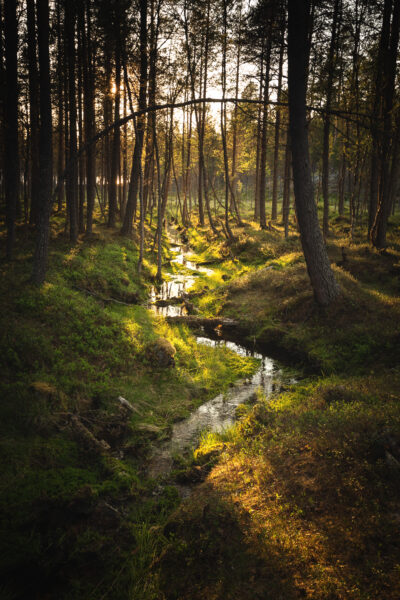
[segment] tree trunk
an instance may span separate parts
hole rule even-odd
[[[379,184],[380,174],[379,169],[381,154],[381,147],[382,141],[379,126],[379,120],[383,115],[383,98],[384,94],[383,89],[385,82],[385,60],[390,42],[390,22],[391,16],[392,0],[384,0],[384,6],[382,23],[376,68],[375,96],[371,124],[371,169],[370,192],[368,227],[368,237],[372,236],[372,231],[376,216],[379,198]]]
[[[307,78],[309,55],[309,30],[310,4],[309,0],[300,3],[296,0],[288,0],[288,70],[290,130],[294,186],[297,216],[303,250],[311,283],[317,303],[323,306],[330,304],[338,297],[340,290],[330,266],[322,234],[319,226],[316,206],[314,200],[309,154],[306,107]]]
[[[277,207],[278,185],[278,167],[279,151],[280,137],[281,115],[281,111],[279,105],[276,108],[275,135],[274,148],[273,171],[273,182],[272,199],[271,220],[273,221],[277,219]],[[278,83],[277,96],[278,103],[281,99],[281,94],[283,70],[283,65],[285,33],[285,23],[284,20],[281,26],[281,42],[279,58]]]
[[[75,33],[76,11],[75,2],[68,0],[65,5],[65,25],[67,48],[68,79],[69,119],[69,167],[67,177],[67,200],[69,211],[70,233],[70,239],[74,244],[78,238],[78,206],[77,183],[77,163],[76,159],[77,149],[77,135],[76,126],[77,118],[76,95],[76,79],[75,66],[76,62],[75,47]]]
[[[400,1],[394,2],[390,39],[388,47],[385,53],[383,89],[383,126],[381,150],[380,165],[380,179],[379,200],[376,215],[371,233],[371,238],[374,245],[379,248],[386,248],[386,238],[388,219],[390,215],[391,204],[390,165],[390,149],[392,142],[393,131],[392,128],[392,116],[394,97],[399,39],[400,15]]]
[[[37,0],[38,43],[39,53],[40,93],[40,129],[39,152],[40,181],[39,194],[39,213],[38,232],[34,257],[32,279],[35,284],[40,284],[44,281],[46,272],[49,237],[49,224],[52,202],[52,115],[49,46],[49,7],[48,0]]]
[[[132,231],[133,219],[136,212],[137,199],[140,177],[140,163],[142,159],[142,152],[146,118],[144,114],[137,119],[137,134],[135,138],[135,142],[127,204],[121,233],[125,235],[131,235]],[[144,110],[146,106],[147,70],[147,0],[140,0],[140,76],[139,99],[139,110]]]
[[[39,100],[38,77],[37,61],[35,5],[34,0],[27,0],[27,17],[28,57],[29,89],[30,134],[29,141],[29,163],[30,167],[29,171],[30,189],[30,224],[37,224],[39,207],[38,203],[39,175]]]
[[[271,36],[269,33],[267,44],[266,62],[264,80],[264,90],[263,97],[264,103],[262,109],[262,124],[261,135],[260,156],[259,179],[259,206],[260,226],[263,230],[267,228],[266,219],[266,209],[265,205],[266,199],[266,175],[267,153],[267,140],[268,118],[269,85],[270,73],[271,47]],[[271,33],[271,25],[269,30]]]
[[[95,134],[95,83],[94,72],[93,43],[91,31],[91,21],[92,17],[90,7],[90,0],[86,0],[85,5],[86,11],[83,15],[83,81],[84,103],[84,116],[85,140],[87,141],[93,138]],[[87,199],[86,232],[88,236],[92,234],[96,179],[96,158],[95,149],[90,145],[86,152],[86,195]],[[86,29],[85,26],[85,15],[86,17]]]
[[[325,237],[329,234],[329,159],[330,125],[330,113],[333,91],[334,62],[337,32],[338,26],[339,4],[339,0],[335,0],[334,4],[333,15],[332,30],[326,66],[327,77],[326,92],[326,97],[323,134],[322,181],[323,205],[323,231]]]
[[[65,149],[64,144],[64,112],[63,75],[63,54],[61,30],[61,0],[57,0],[56,10],[57,28],[57,105],[57,117],[58,121],[57,125],[58,143],[57,170],[57,177],[58,195],[57,199],[58,203],[58,210],[61,212],[64,198],[64,182],[62,179],[64,168]]]
[[[6,149],[4,161],[4,167],[6,210],[6,223],[7,231],[6,254],[8,260],[12,260],[15,240],[15,223],[19,190],[19,155],[18,132],[18,91],[17,68],[18,37],[16,12],[17,8],[17,0],[5,0],[4,4],[5,26],[5,58],[6,70],[5,77],[6,83],[5,106],[5,145]]]
[[[113,133],[111,160],[110,178],[109,185],[109,200],[108,227],[115,227],[118,209],[117,206],[117,195],[118,185],[117,181],[119,172],[120,162],[120,127],[115,127]],[[118,121],[120,117],[121,62],[120,35],[120,23],[117,17],[114,34],[115,42],[115,87],[114,110],[114,121]],[[116,11],[119,9],[117,5]]]
[[[233,240],[233,234],[230,227],[229,220],[229,193],[230,189],[229,170],[227,145],[226,134],[226,124],[227,120],[226,113],[226,102],[224,102],[226,91],[226,64],[227,42],[227,0],[222,0],[223,10],[223,26],[222,49],[222,75],[221,79],[222,87],[222,101],[220,111],[221,129],[221,133],[223,149],[225,180],[225,228],[229,239]]]
[[[285,238],[288,238],[289,226],[290,202],[290,194],[291,172],[291,160],[290,137],[289,130],[287,133],[287,137],[285,155],[284,185],[283,194],[282,212],[284,228]]]

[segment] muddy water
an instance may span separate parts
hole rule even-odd
[[[173,455],[184,451],[191,447],[195,447],[202,431],[220,432],[234,424],[236,411],[238,405],[255,400],[259,391],[267,398],[274,392],[279,390],[282,384],[282,373],[276,364],[271,358],[251,350],[234,342],[221,339],[213,339],[205,335],[197,337],[197,343],[212,346],[219,346],[223,345],[242,356],[252,356],[260,360],[260,365],[256,373],[248,380],[236,382],[228,391],[215,397],[202,405],[186,419],[174,424],[170,438],[154,451],[147,471],[151,477],[166,475],[171,471],[173,464]],[[156,313],[166,316],[184,315],[184,307],[179,305],[158,306],[153,303],[159,300],[167,301],[172,298],[179,298],[192,286],[196,279],[197,274],[202,272],[212,276],[213,270],[204,267],[200,267],[190,260],[190,256],[179,246],[175,246],[171,249],[177,254],[173,261],[188,269],[190,273],[169,275],[169,280],[164,282],[160,288],[153,288],[150,299],[151,307]]]

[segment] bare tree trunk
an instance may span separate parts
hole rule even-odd
[[[34,0],[27,0],[27,23],[28,47],[29,96],[30,127],[29,146],[29,161],[30,197],[31,201],[30,208],[30,224],[37,224],[39,208],[38,202],[39,176],[39,100],[38,77],[37,61],[35,5]]]
[[[120,127],[114,128],[112,144],[111,161],[109,188],[109,202],[108,227],[115,227],[118,209],[117,206],[117,200],[118,178],[120,162]],[[114,120],[116,121],[120,119],[121,77],[121,59],[120,22],[117,17],[114,30],[115,52],[115,87],[114,110]],[[116,6],[116,12],[120,8]]]
[[[306,107],[306,96],[309,55],[309,36],[310,4],[309,0],[300,3],[296,0],[288,0],[288,70],[290,131],[293,167],[293,174],[297,216],[303,250],[311,283],[317,303],[323,306],[330,304],[338,297],[340,290],[330,266],[322,234],[319,226],[316,206],[314,200],[309,154]]]
[[[281,115],[281,111],[279,105],[276,108],[275,133],[273,168],[273,184],[272,199],[271,220],[273,221],[277,219],[277,207],[278,185],[278,167],[279,151],[280,137]],[[281,94],[283,70],[283,65],[285,33],[285,23],[282,19],[281,30],[281,42],[279,58],[278,83],[277,96],[278,103],[281,100]]]
[[[148,100],[149,106],[155,105],[156,99],[156,79],[157,47],[158,27],[159,19],[157,19],[157,26],[155,22],[155,13],[154,0],[150,0],[150,14],[149,67]],[[143,192],[144,196],[143,200],[146,211],[150,196],[154,172],[154,150],[153,133],[155,126],[155,120],[156,116],[154,112],[148,115],[148,126],[146,131],[145,160],[143,188]]]
[[[78,144],[79,148],[82,148],[84,143],[83,126],[83,104],[82,100],[83,92],[83,76],[82,67],[83,59],[82,36],[82,29],[78,26],[78,105]],[[84,215],[85,193],[85,186],[84,182],[85,178],[85,164],[84,155],[80,154],[78,161],[78,181],[79,179],[78,196],[79,200],[78,205],[78,230],[80,234],[85,233],[85,220]],[[78,15],[78,23],[79,25],[79,13]]]
[[[285,153],[284,185],[283,194],[283,199],[282,208],[285,237],[286,238],[288,237],[289,227],[290,201],[290,194],[291,172],[291,161],[290,138],[289,130],[287,133],[287,137]]]
[[[266,55],[266,62],[264,80],[264,89],[263,98],[264,102],[262,110],[262,123],[261,138],[260,157],[259,180],[259,204],[260,226],[263,230],[267,228],[266,219],[266,209],[265,205],[266,199],[266,175],[267,153],[267,140],[268,118],[269,87],[270,71],[271,49],[271,35],[268,36]],[[271,24],[269,29],[271,32]]]
[[[333,15],[332,30],[327,61],[327,76],[325,112],[324,117],[323,142],[322,186],[323,200],[323,232],[326,237],[329,233],[329,153],[330,131],[330,112],[332,100],[333,90],[334,64],[336,41],[338,27],[339,7],[339,0],[335,0],[334,4]]]
[[[383,115],[383,102],[384,94],[383,90],[385,83],[385,60],[390,42],[390,25],[392,4],[392,0],[384,0],[384,6],[382,24],[376,68],[375,94],[373,112],[371,123],[372,124],[371,131],[372,144],[371,149],[371,169],[368,235],[372,237],[372,231],[376,216],[379,199],[380,174],[379,170],[381,155],[382,142],[379,127],[379,120]]]
[[[374,245],[378,248],[385,248],[387,244],[386,239],[388,219],[390,214],[391,205],[390,182],[390,149],[392,141],[392,116],[394,97],[398,53],[400,18],[400,2],[394,2],[389,45],[385,54],[385,69],[383,85],[383,126],[380,165],[380,181],[379,200],[376,214],[371,234],[371,238]]]
[[[83,83],[84,105],[84,118],[85,140],[86,142],[94,137],[95,133],[95,112],[94,99],[95,89],[94,70],[93,43],[91,31],[91,17],[90,0],[85,0],[85,6],[81,9],[83,57]],[[96,179],[96,158],[95,149],[90,145],[86,152],[86,194],[87,202],[86,225],[86,232],[88,236],[92,234]]]
[[[40,181],[39,196],[39,213],[38,232],[34,256],[32,280],[37,284],[42,284],[45,278],[47,262],[50,224],[49,224],[52,202],[52,121],[51,95],[49,44],[49,7],[48,0],[37,0],[39,62],[40,82],[40,129],[39,152]]]
[[[75,57],[75,24],[76,20],[75,3],[68,1],[65,5],[65,24],[67,48],[68,76],[69,116],[69,168],[67,176],[67,198],[69,209],[70,235],[70,239],[74,244],[78,238],[78,208],[77,185],[77,166],[76,162],[77,146],[77,139],[76,124],[77,120],[75,66],[76,62]]]
[[[121,233],[125,235],[131,235],[132,231],[133,219],[136,212],[138,188],[139,188],[140,170],[140,163],[142,159],[142,153],[146,119],[144,114],[137,119],[137,135],[135,138],[135,142],[127,204]],[[140,76],[139,99],[139,110],[146,109],[147,71],[148,64],[147,57],[147,0],[140,0]]]
[[[217,233],[213,220],[209,200],[209,189],[207,172],[204,153],[205,126],[206,120],[206,106],[204,102],[203,104],[199,109],[199,115],[201,115],[200,123],[199,150],[200,159],[199,168],[202,174],[204,195],[208,219],[210,224],[210,226],[214,233]],[[204,56],[205,54],[204,63],[203,88],[203,97],[206,97],[207,91],[208,67],[209,42],[210,32],[210,0],[207,1],[207,14],[205,40]]]
[[[57,158],[57,180],[58,192],[57,197],[58,205],[57,209],[61,212],[64,199],[64,181],[62,180],[62,176],[64,169],[65,147],[64,142],[64,103],[63,80],[63,52],[61,30],[61,0],[57,0],[56,9],[57,35],[57,74],[56,78],[57,82],[57,120],[58,147]]]
[[[255,182],[254,214],[255,221],[259,221],[260,211],[260,192],[259,188],[260,178],[260,158],[261,136],[261,103],[263,95],[263,88],[262,81],[263,77],[264,61],[264,45],[262,48],[260,60],[260,73],[259,100],[260,104],[258,108],[257,129],[257,138],[256,159]]]
[[[18,36],[17,27],[17,0],[5,0],[4,4],[5,24],[5,56],[6,72],[5,77],[6,83],[5,106],[5,144],[6,148],[4,164],[7,238],[6,247],[6,255],[8,260],[12,260],[15,240],[15,223],[19,189],[19,155],[18,132],[18,92],[17,69]]]
[[[231,206],[234,210],[237,216],[238,224],[241,224],[241,219],[238,199],[236,194],[237,182],[236,178],[237,146],[237,124],[238,107],[235,103],[232,118],[233,125],[232,138],[232,153],[231,176],[231,185],[230,196]],[[236,62],[235,85],[235,97],[239,98],[240,61],[241,59],[241,38],[242,16],[242,5],[241,1],[239,7],[238,32]]]
[[[226,68],[227,34],[227,0],[222,0],[223,16],[223,26],[222,49],[222,74],[221,78],[222,88],[222,101],[220,110],[221,130],[221,136],[222,140],[224,161],[225,179],[225,227],[229,239],[233,239],[233,234],[230,227],[229,220],[229,193],[230,189],[228,157],[226,135],[226,102],[224,102],[226,91]]]

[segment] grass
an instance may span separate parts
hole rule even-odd
[[[386,386],[383,379],[371,378],[367,380],[334,378],[304,383],[278,397],[271,403],[259,402],[236,427],[231,442],[226,445],[218,463],[196,495],[196,499],[175,513],[165,531],[173,531],[167,556],[160,563],[166,593],[177,585],[180,598],[264,598],[267,589],[271,598],[397,598],[400,592],[397,529],[398,515],[398,466],[385,460],[385,437],[388,431],[398,439],[400,432],[398,404],[400,390],[398,374],[395,385]],[[193,564],[200,558],[205,545],[223,545],[224,536],[228,534],[223,524],[228,515],[241,537],[229,536],[229,550],[223,550],[217,567],[204,570],[201,586],[194,576],[199,567]],[[175,579],[166,581],[172,563],[180,566]],[[253,583],[248,588],[245,581]]]
[[[327,249],[333,263],[341,261],[344,246],[347,260],[340,266],[333,265],[343,293],[337,303],[325,311],[315,309],[297,234],[284,241],[278,232],[259,232],[251,223],[246,226],[248,241],[241,245],[241,229],[234,230],[237,241],[231,247],[233,257],[225,258],[226,241],[209,237],[208,246],[220,271],[230,260],[235,267],[223,282],[212,284],[193,300],[203,315],[219,314],[235,318],[265,347],[280,347],[299,362],[313,365],[315,374],[266,402],[261,397],[254,407],[242,407],[240,421],[229,433],[204,435],[194,457],[199,465],[212,459],[212,469],[193,497],[174,512],[164,530],[170,544],[154,566],[165,598],[193,599],[246,598],[288,598],[376,600],[395,600],[400,596],[399,577],[400,568],[398,543],[400,455],[399,284],[396,268],[400,255],[397,221],[391,224],[388,253],[381,255],[372,251],[359,233],[349,245],[343,218],[334,222]],[[192,238],[201,258],[205,239],[198,234]],[[258,261],[257,246],[270,256]]]
[[[285,599],[397,600],[400,595],[398,545],[400,453],[399,282],[396,267],[400,261],[398,220],[390,224],[388,253],[381,255],[369,249],[360,231],[349,243],[346,220],[333,218],[328,250],[332,263],[347,259],[334,269],[343,291],[337,304],[323,312],[315,308],[297,232],[292,222],[289,239],[284,240],[281,227],[262,232],[250,221],[235,229],[233,244],[200,228],[187,230],[195,262],[212,262],[213,274],[196,276],[193,299],[200,314],[233,316],[250,337],[269,348],[280,348],[296,363],[312,367],[313,374],[266,402],[260,394],[255,405],[238,407],[239,424],[223,434],[204,433],[191,459],[178,459],[177,479],[206,479],[183,504],[172,481],[162,486],[146,477],[145,465],[152,447],[168,436],[173,423],[257,367],[254,360],[237,356],[227,348],[198,345],[187,326],[171,326],[144,306],[155,275],[154,256],[147,252],[142,277],[136,276],[137,244],[97,225],[94,237],[71,248],[54,219],[48,282],[40,289],[28,285],[31,242],[20,229],[15,263],[2,266],[0,357],[2,361],[0,424],[0,458],[3,474],[0,485],[1,598],[40,597],[83,600],[91,598],[150,600]],[[161,367],[154,363],[154,344],[168,348],[175,366]],[[180,269],[164,241],[165,273]],[[126,413],[119,406],[118,395],[130,401],[134,411]],[[75,417],[87,432],[76,430]],[[148,248],[155,232],[148,230]]]
[[[20,229],[15,261],[10,265],[2,265],[1,307],[2,321],[0,347],[2,378],[0,385],[1,404],[0,453],[2,472],[0,487],[1,572],[4,583],[0,596],[9,598],[48,593],[59,598],[125,598],[127,593],[139,598],[139,585],[163,540],[160,527],[178,501],[177,493],[166,488],[154,496],[155,483],[146,478],[144,467],[153,445],[168,435],[173,423],[189,414],[192,409],[226,388],[236,379],[254,373],[255,363],[224,348],[208,348],[196,344],[194,335],[184,326],[172,327],[144,306],[155,272],[151,253],[147,253],[142,276],[136,275],[137,247],[134,240],[128,240],[98,225],[91,240],[81,240],[72,248],[58,228],[56,219],[52,233],[50,265],[46,284],[39,289],[29,284],[31,241]],[[175,366],[164,367],[156,365],[151,350],[155,342],[173,349]],[[134,406],[131,414],[121,412],[118,396],[126,398]],[[76,428],[74,418],[78,419],[86,433]]]

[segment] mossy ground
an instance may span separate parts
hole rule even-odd
[[[399,226],[395,219],[389,231],[389,251],[382,256],[370,250],[361,233],[349,244],[347,219],[335,219],[327,247],[343,292],[337,304],[322,312],[315,307],[294,223],[286,241],[279,226],[263,233],[250,221],[235,229],[233,244],[200,228],[185,231],[194,252],[193,261],[212,262],[213,276],[202,273],[196,279],[193,300],[202,315],[228,315],[240,321],[252,339],[270,347],[279,347],[301,365],[312,365],[315,374],[267,403],[261,397],[254,407],[240,406],[240,423],[225,435],[204,435],[198,450],[183,468],[207,478],[187,501],[180,503],[176,489],[147,480],[144,467],[151,446],[168,435],[172,423],[240,377],[252,373],[255,364],[224,349],[198,345],[187,327],[172,327],[142,306],[155,275],[154,258],[149,251],[141,279],[136,275],[137,243],[98,225],[94,237],[71,247],[55,218],[48,281],[40,290],[28,285],[31,244],[20,229],[16,261],[2,266],[1,409],[1,499],[2,579],[0,597],[7,599],[30,597],[85,600],[94,598],[150,600],[288,598],[376,600],[396,600],[400,594],[398,526],[400,510],[399,260]],[[155,369],[145,349],[161,336],[176,348],[175,368]],[[71,425],[71,416],[77,416],[94,438],[108,442],[110,450],[84,446]],[[122,419],[117,398],[121,395],[133,404],[134,412]],[[165,245],[166,263],[172,257]]]
[[[293,229],[288,240],[282,240],[282,231],[260,232],[252,223],[234,230],[236,240],[231,244],[198,231],[189,234],[201,260],[212,260],[221,281],[209,281],[207,292],[192,298],[203,315],[219,314],[240,320],[251,336],[267,347],[280,347],[299,363],[311,364],[318,373],[285,391],[268,403],[262,399],[253,407],[243,407],[241,420],[227,436],[205,436],[196,454],[199,465],[211,455],[215,465],[194,496],[175,512],[164,530],[170,542],[155,567],[165,599],[286,599],[291,598],[375,600],[394,600],[400,596],[400,548],[398,537],[400,506],[400,321],[399,278],[400,238],[397,220],[391,226],[387,253],[379,254],[370,249],[360,233],[349,244],[347,219],[335,219],[327,248],[343,293],[335,305],[323,311],[315,307],[297,234]]]
[[[81,239],[73,248],[54,218],[47,282],[40,289],[29,284],[31,236],[19,229],[14,263],[1,265],[1,419],[0,455],[2,474],[0,486],[1,572],[0,597],[12,599],[45,594],[49,598],[67,599],[147,597],[153,587],[145,578],[146,571],[163,539],[160,525],[178,502],[176,489],[165,487],[154,496],[154,483],[145,476],[146,458],[157,440],[167,436],[173,422],[188,415],[192,409],[230,385],[235,379],[252,374],[256,364],[226,349],[207,348],[196,344],[194,335],[185,327],[170,327],[163,318],[157,317],[144,306],[155,274],[154,258],[149,251],[141,278],[136,275],[137,243],[99,225],[90,240]],[[159,368],[153,364],[147,348],[160,337],[175,348],[175,368]],[[96,440],[104,440],[110,448],[105,452],[94,442],[80,438],[74,427],[74,416]],[[122,414],[118,401],[120,395],[134,406],[132,414]]]

